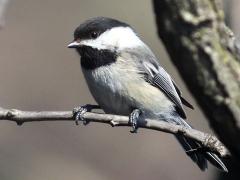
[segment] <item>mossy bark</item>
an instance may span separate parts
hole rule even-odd
[[[231,31],[226,26],[224,22],[224,13],[221,5],[220,0],[153,0],[158,30],[158,33],[166,48],[172,61],[178,69],[180,74],[185,81],[189,89],[192,93],[208,118],[211,126],[215,131],[223,143],[228,147],[232,154],[240,160],[240,66],[239,55],[235,45],[235,40]]]

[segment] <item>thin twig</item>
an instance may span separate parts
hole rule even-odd
[[[139,127],[149,129],[160,131],[173,134],[181,134],[198,142],[211,151],[216,153],[223,157],[230,156],[229,152],[225,146],[214,136],[194,129],[190,129],[182,126],[169,123],[162,121],[151,119],[144,119],[144,121],[139,122]],[[74,120],[73,116],[72,111],[24,111],[13,109],[0,109],[0,120],[7,120],[16,122],[19,126],[26,122],[47,121],[72,121]],[[85,120],[89,122],[94,122],[110,124],[112,126],[130,126],[129,122],[129,118],[127,116],[123,116],[107,114],[95,113],[88,112],[84,114]]]

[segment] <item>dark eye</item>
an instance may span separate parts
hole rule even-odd
[[[91,38],[93,38],[94,39],[98,37],[98,32],[94,31],[92,32],[91,33]]]

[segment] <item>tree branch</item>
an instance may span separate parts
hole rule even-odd
[[[173,134],[181,134],[187,137],[195,140],[211,151],[216,153],[223,157],[230,156],[229,152],[223,144],[214,136],[194,129],[190,129],[182,126],[169,123],[162,121],[150,119],[145,119],[139,123],[139,127],[149,129],[160,131]],[[0,109],[0,120],[7,120],[16,122],[19,126],[26,122],[47,121],[72,121],[74,120],[73,116],[72,111],[24,111],[13,109]],[[115,126],[130,126],[129,122],[129,118],[126,116],[113,115],[109,114],[104,114],[88,112],[84,114],[85,121],[103,123],[109,124],[114,127]]]

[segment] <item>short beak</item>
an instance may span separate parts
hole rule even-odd
[[[70,45],[69,43],[67,47],[70,48],[78,48],[80,46],[80,42],[74,41],[70,43]]]

